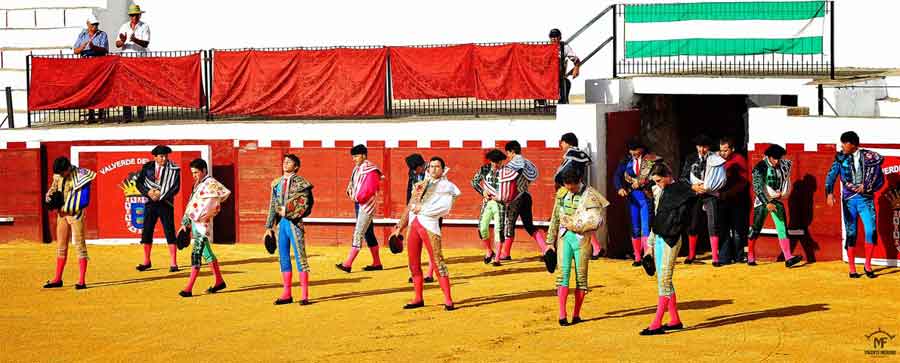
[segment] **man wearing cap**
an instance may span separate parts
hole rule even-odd
[[[748,241],[748,265],[756,266],[755,250],[756,240],[760,233],[767,214],[771,214],[777,232],[779,244],[785,259],[785,266],[789,268],[802,260],[802,256],[792,256],[786,228],[786,216],[783,202],[788,199],[790,189],[792,164],[790,160],[782,159],[786,152],[784,148],[774,143],[765,150],[763,159],[755,165],[752,172],[754,196],[754,208],[753,223]]]
[[[287,154],[283,156],[282,165],[283,175],[273,180],[271,184],[270,200],[266,223],[266,234],[271,237],[277,237],[280,267],[283,279],[283,293],[273,304],[278,305],[293,303],[291,288],[292,278],[292,270],[290,255],[293,250],[300,281],[302,297],[299,305],[308,305],[309,267],[305,245],[305,232],[303,220],[311,211],[314,201],[312,191],[313,185],[297,174],[301,164],[299,158],[293,154]]]
[[[362,239],[365,239],[373,258],[373,264],[364,267],[364,271],[371,271],[384,270],[380,259],[378,242],[375,236],[372,223],[374,218],[376,202],[375,196],[379,189],[382,173],[376,165],[367,159],[368,150],[365,145],[359,144],[351,148],[351,157],[355,164],[350,180],[346,189],[346,194],[354,203],[357,218],[350,251],[346,260],[335,265],[339,270],[349,273],[352,269],[352,265],[361,248]]]
[[[685,159],[680,177],[682,181],[692,185],[692,190],[699,196],[691,214],[692,218],[691,227],[689,231],[689,254],[684,263],[689,264],[693,263],[696,255],[696,246],[700,227],[704,216],[706,217],[707,227],[712,253],[713,267],[720,267],[718,256],[719,235],[718,200],[719,191],[726,183],[726,172],[724,166],[725,160],[717,154],[710,151],[712,141],[708,136],[701,134],[693,139],[697,152]]]
[[[99,22],[93,14],[87,17],[86,23],[87,27],[79,35],[73,46],[73,53],[83,57],[103,56],[108,53],[109,47],[107,34],[99,29]],[[88,110],[88,121],[93,121],[95,117],[95,110]],[[100,110],[100,119],[105,118],[105,110]]]
[[[167,158],[172,151],[170,147],[163,145],[158,145],[152,150],[153,160],[144,164],[141,171],[136,180],[136,186],[143,196],[148,199],[145,208],[145,214],[141,240],[144,252],[144,261],[136,266],[137,271],[145,271],[152,266],[150,258],[153,240],[153,236],[157,220],[161,221],[164,234],[167,241],[170,254],[170,273],[179,271],[177,263],[177,251],[174,218],[174,207],[173,198],[180,190],[180,168]]]
[[[143,12],[139,5],[133,4],[128,7],[129,22],[127,22],[120,27],[115,45],[117,50],[123,53],[136,52],[142,53],[148,51],[150,39],[150,29],[148,25],[140,20]],[[126,122],[131,120],[131,106],[123,106],[123,115]],[[146,108],[145,106],[137,106],[138,119],[142,120],[144,119]]]
[[[580,72],[581,61],[577,56],[572,48],[568,43],[562,42],[562,35],[559,29],[554,28],[550,31],[549,36],[551,42],[556,44],[563,43],[563,62],[566,62],[566,71],[568,68],[568,62],[572,62],[574,67],[571,73],[573,79],[578,77]],[[568,78],[568,72],[566,72],[565,83],[565,91],[563,96],[561,97],[560,102],[564,104],[568,103],[568,99],[571,88],[571,82]]]

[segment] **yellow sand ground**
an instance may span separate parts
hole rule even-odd
[[[391,255],[384,249],[385,272],[356,272],[371,260],[364,250],[351,274],[338,271],[332,265],[347,253],[345,248],[310,247],[312,305],[271,305],[281,290],[277,258],[266,253],[261,245],[215,245],[229,288],[215,295],[204,293],[212,280],[206,265],[195,289],[195,298],[178,297],[189,272],[168,273],[165,246],[154,248],[154,270],[143,272],[133,270],[141,255],[140,246],[90,246],[89,289],[77,291],[72,287],[77,275],[77,262],[71,254],[62,289],[46,290],[40,287],[53,274],[55,245],[16,242],[0,245],[0,361],[112,362],[203,361],[229,362],[252,361],[438,362],[609,361],[693,362],[698,361],[849,362],[874,360],[864,352],[874,348],[866,335],[880,329],[898,337],[887,341],[884,350],[900,351],[900,269],[878,268],[879,278],[848,280],[844,263],[816,263],[789,270],[780,263],[764,263],[754,268],[743,266],[677,265],[675,280],[683,320],[688,330],[645,338],[636,334],[651,321],[657,299],[655,281],[623,260],[592,260],[590,271],[591,290],[582,313],[587,322],[571,327],[558,327],[553,279],[533,255],[533,246],[520,245],[513,253],[518,259],[499,268],[483,264],[478,250],[447,250],[458,311],[444,312],[438,284],[426,285],[426,308],[410,311],[400,309],[412,296],[404,255]],[[190,260],[186,249],[179,256],[181,264]],[[898,361],[897,355],[876,361]]]

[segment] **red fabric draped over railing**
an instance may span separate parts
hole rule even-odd
[[[384,116],[386,76],[386,48],[362,49],[337,48],[327,50],[247,51],[214,51],[211,111],[214,115],[252,115],[290,117],[329,117]]]
[[[559,95],[559,47],[555,44],[528,44],[515,43],[495,46],[465,45],[427,48],[405,47],[391,47],[391,75],[394,99],[415,99],[469,97],[487,100],[530,99],[557,99]]]
[[[31,81],[28,104],[30,110],[109,108],[119,106],[170,106],[192,108],[201,108],[204,100],[201,83],[201,57],[199,53],[193,55],[174,57],[122,57],[113,55],[100,57],[63,59],[57,58],[33,57],[31,64]]]

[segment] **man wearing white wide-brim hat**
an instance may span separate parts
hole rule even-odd
[[[120,27],[115,45],[117,50],[122,53],[137,52],[141,53],[148,51],[150,40],[150,29],[148,25],[140,20],[143,12],[139,5],[133,4],[128,7],[129,22],[127,22]],[[123,106],[123,116],[126,122],[131,120],[132,110],[131,106]],[[146,111],[146,106],[137,106],[138,119],[143,121]]]

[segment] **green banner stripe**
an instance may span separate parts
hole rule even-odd
[[[780,39],[758,39],[754,38],[738,39],[684,39],[641,41],[626,41],[626,58],[633,58],[676,56],[682,55],[689,56],[719,56],[769,54],[773,53],[788,54],[821,54],[823,50],[823,40],[821,36],[811,37]]]
[[[628,5],[625,8],[625,23],[668,22],[694,20],[801,20],[824,16],[825,10],[825,1],[811,1],[795,2],[786,1],[782,2],[727,2]]]

